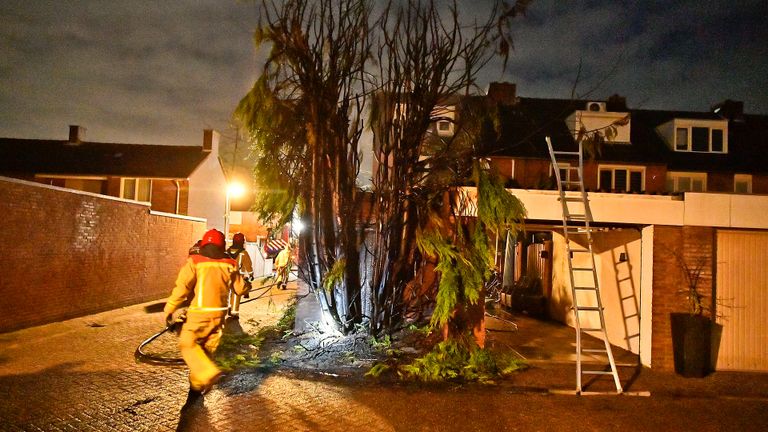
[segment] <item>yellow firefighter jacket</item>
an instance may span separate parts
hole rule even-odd
[[[231,246],[227,252],[227,254],[237,262],[238,269],[243,276],[250,276],[253,272],[253,268],[252,261],[248,252],[244,249],[237,249]]]
[[[274,261],[274,265],[275,269],[287,266],[289,264],[291,257],[291,250],[286,247],[278,254]]]
[[[191,255],[180,271],[173,290],[166,303],[163,311],[167,314],[172,313],[191,296],[193,296],[187,313],[204,313],[215,316],[224,316],[228,308],[227,301],[230,287],[239,295],[246,293],[246,285],[238,269],[237,262],[230,258],[213,259],[200,255]]]

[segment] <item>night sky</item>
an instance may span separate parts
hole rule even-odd
[[[246,0],[148,1],[81,1],[3,0],[0,4],[0,137],[66,139],[70,123],[86,126],[88,141],[190,145],[200,145],[204,128],[222,130],[225,146],[235,136],[228,126],[232,110],[257,77],[260,55],[253,50],[252,33],[258,15],[253,3]],[[624,95],[632,108],[703,110],[727,98],[744,101],[746,112],[768,114],[768,1],[716,1],[584,1],[534,0],[526,18],[515,21],[515,49],[504,74],[498,64],[488,66],[479,83],[481,87],[494,80],[517,82],[519,96],[569,98],[580,60],[583,68],[576,96],[587,99],[603,99],[614,93]],[[463,2],[462,9],[478,11],[483,1]]]

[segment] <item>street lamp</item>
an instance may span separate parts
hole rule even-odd
[[[245,192],[245,186],[237,181],[233,181],[228,183],[226,188],[225,211],[225,217],[224,215],[225,223],[224,230],[225,238],[229,237],[230,216],[231,210],[231,199],[235,199],[241,197]]]

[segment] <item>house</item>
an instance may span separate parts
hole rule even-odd
[[[85,127],[74,125],[70,127],[68,140],[56,140],[0,138],[0,175],[130,200],[149,203],[153,211],[206,218],[208,228],[224,229],[226,190],[226,181],[219,157],[219,134],[213,130],[204,130],[202,146],[178,146],[147,144],[123,144],[86,141]]]
[[[508,89],[506,99],[494,95],[501,82],[491,86],[488,97],[502,105],[502,135],[496,143],[487,143],[485,150],[497,168],[510,181],[510,186],[531,189],[541,188],[553,176],[547,147],[540,144],[550,135],[555,149],[577,150],[576,138],[582,126],[588,131],[601,130],[613,124],[614,137],[606,141],[597,157],[586,162],[584,169],[585,188],[594,191],[661,194],[687,192],[768,193],[768,171],[765,164],[768,160],[764,148],[768,140],[768,116],[744,114],[741,102],[726,101],[717,105],[710,112],[694,112],[628,109],[623,98],[614,96],[605,101],[542,99],[517,97]]]
[[[605,100],[572,100],[517,97],[515,84],[492,83],[486,95],[472,96],[495,106],[501,131],[495,138],[482,143],[483,154],[504,178],[510,191],[523,202],[527,210],[526,233],[516,239],[506,235],[494,241],[505,285],[528,285],[537,278],[545,312],[552,318],[572,325],[572,298],[562,225],[562,212],[545,138],[550,136],[555,150],[576,151],[578,135],[601,130],[606,141],[584,158],[583,179],[593,217],[593,240],[610,343],[637,354],[642,365],[669,370],[673,365],[669,313],[687,311],[687,301],[681,293],[692,266],[700,266],[698,289],[706,296],[706,310],[724,326],[718,346],[712,346],[717,369],[768,371],[768,323],[763,316],[768,307],[768,251],[768,151],[768,116],[743,113],[743,103],[728,100],[702,112],[630,109],[624,98],[615,95]],[[575,176],[575,171],[561,169],[562,176]],[[449,108],[460,119],[458,104]],[[473,195],[473,187],[465,187],[466,194]],[[566,163],[578,165],[577,158]]]

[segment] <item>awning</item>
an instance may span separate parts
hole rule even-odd
[[[283,240],[279,239],[274,239],[276,240],[271,240],[266,243],[264,249],[266,253],[271,255],[276,254],[285,248],[287,244],[287,242]]]

